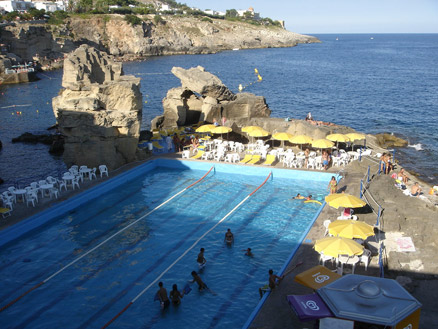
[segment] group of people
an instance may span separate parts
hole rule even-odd
[[[394,166],[392,162],[391,161],[391,155],[384,152],[381,156],[380,159],[380,171],[384,173],[385,174],[389,174],[394,168]]]
[[[312,116],[311,112],[307,112],[309,113],[306,115],[305,121],[306,121],[313,125],[318,126],[324,125],[327,126],[334,126],[335,124],[330,122],[326,122],[314,120],[314,118]]]
[[[185,146],[190,146],[191,151],[195,150],[196,149],[200,146],[199,138],[195,135],[191,135],[190,137],[180,138],[178,134],[176,132],[173,136],[172,140],[175,147],[176,152],[182,152]]]
[[[176,306],[180,304],[183,297],[191,291],[191,288],[187,285],[182,292],[178,290],[177,284],[173,284],[172,289],[168,295],[167,291],[164,287],[163,282],[158,282],[159,289],[155,295],[155,300],[159,300],[162,309],[166,309],[171,303]],[[196,271],[191,271],[192,280],[188,281],[191,283],[197,282],[199,291],[210,290],[200,276]],[[204,255],[205,251],[205,248],[200,248],[200,251],[197,256],[197,263],[201,269],[206,265],[207,261]],[[224,241],[227,245],[231,246],[234,242],[234,235],[229,228],[228,228],[225,234]],[[245,256],[253,257],[252,248],[248,248],[241,251],[245,251]]]

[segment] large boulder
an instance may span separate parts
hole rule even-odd
[[[64,60],[64,72],[62,82],[62,86],[71,90],[81,91],[84,88],[88,88],[90,84],[102,84],[106,82],[118,80],[123,74],[122,63],[114,62],[113,58],[106,54],[101,52],[96,49],[84,44],[71,54]]]
[[[171,71],[175,76],[181,80],[182,86],[184,88],[192,91],[201,95],[205,97],[209,96],[218,100],[219,101],[226,101],[233,100],[235,96],[222,82],[219,78],[212,74],[208,72],[206,72],[204,68],[200,66],[195,67],[197,68],[191,68],[187,70],[180,67],[173,67]]]
[[[151,123],[152,128],[168,128],[194,124],[200,122],[213,122],[215,118],[218,122],[223,117],[229,119],[242,118],[269,117],[271,112],[266,102],[264,97],[248,93],[233,94],[215,75],[205,71],[203,67],[197,67],[186,70],[179,67],[172,68],[172,73],[181,80],[181,87],[170,89],[163,101],[163,106],[164,112],[162,116],[153,119]]]
[[[132,161],[136,160],[136,152],[139,138],[142,113],[142,96],[140,90],[140,79],[133,76],[124,76],[121,64],[116,62],[109,56],[87,45],[83,45],[65,59],[63,82],[64,89],[52,101],[53,109],[58,122],[59,131],[65,136],[64,155],[64,160],[67,165],[77,164],[95,167],[101,164],[106,164],[109,169],[114,169]]]

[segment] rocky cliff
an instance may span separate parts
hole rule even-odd
[[[139,136],[142,110],[140,87],[140,79],[133,76],[124,76],[121,63],[114,62],[110,56],[86,45],[83,45],[65,59],[64,72],[62,83],[64,88],[52,102],[54,112],[61,134],[65,136],[64,153],[64,162],[69,166],[75,164],[96,167],[101,164],[106,164],[109,169],[114,169],[135,160]]]
[[[220,20],[203,21],[195,17],[164,16],[161,22],[155,23],[152,15],[139,16],[143,20],[141,24],[134,26],[125,21],[123,15],[91,15],[85,18],[77,16],[73,16],[67,19],[65,24],[58,26],[43,24],[18,24],[14,26],[5,26],[0,34],[4,43],[10,45],[10,50],[24,60],[31,61],[36,54],[41,58],[58,58],[64,54],[72,51],[80,45],[85,43],[107,52],[112,55],[128,58],[159,55],[213,53],[221,50],[256,48],[281,47],[290,47],[301,43],[320,42],[316,38],[287,31],[278,27],[271,27],[257,26],[241,22],[235,22]]]

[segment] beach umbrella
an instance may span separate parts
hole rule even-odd
[[[289,142],[294,143],[292,144],[297,144],[301,145],[306,144],[311,144],[312,142],[312,138],[308,136],[304,135],[297,135],[290,139]]]
[[[374,228],[370,225],[363,222],[351,220],[337,220],[330,223],[328,226],[329,233],[334,236],[336,236],[353,239],[354,238],[365,240],[368,237],[374,235]]]
[[[232,128],[224,126],[217,126],[211,130],[212,133],[217,134],[222,134],[227,133],[227,134],[232,131]]]
[[[210,132],[215,128],[216,128],[216,126],[212,124],[207,124],[202,126],[201,126],[196,129],[195,131],[199,133],[203,133]]]
[[[325,197],[325,201],[331,206],[337,209],[340,207],[351,208],[358,208],[362,207],[366,205],[366,202],[357,197],[354,196],[346,193],[337,193],[335,194],[331,194]]]
[[[326,140],[327,139],[331,141],[336,142],[336,147],[338,147],[338,143],[340,142],[344,142],[345,143],[350,141],[350,140],[347,136],[343,134],[336,133],[334,134],[330,134],[326,136]]]
[[[334,144],[332,141],[325,139],[320,139],[316,140],[311,143],[312,147],[322,149],[331,148],[335,145]]]
[[[242,128],[242,132],[244,132],[248,133],[255,129],[264,129],[258,126],[245,126]]]
[[[280,140],[281,142],[281,146],[283,149],[284,145],[284,141],[288,141],[295,136],[292,136],[294,135],[284,132],[279,132],[272,135],[272,138],[276,140]]]
[[[361,140],[365,139],[365,135],[364,134],[356,133],[349,133],[344,135],[346,136],[351,140],[349,141]]]
[[[355,241],[354,240],[341,237],[327,237],[316,241],[315,242],[314,248],[317,252],[322,253],[326,256],[329,256],[337,258],[340,255],[349,255],[347,256],[362,255],[364,247]]]
[[[330,134],[326,136],[326,140],[327,139],[334,142],[347,142],[351,140],[347,137],[347,136],[343,134],[336,133],[334,134]]]
[[[353,150],[353,145],[355,140],[365,140],[365,136],[364,134],[356,133],[349,133],[345,135],[350,139],[350,140],[352,143],[352,148]]]
[[[257,129],[255,128],[251,130],[248,134],[249,136],[254,137],[265,137],[270,135],[270,133],[262,128],[258,127]]]
[[[160,134],[155,134],[157,135],[152,135],[154,136],[150,139],[153,140],[162,140],[162,138]]]

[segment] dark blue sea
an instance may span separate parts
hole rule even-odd
[[[348,126],[365,133],[393,133],[408,140],[410,146],[396,150],[396,158],[409,170],[418,173],[423,180],[438,185],[438,68],[438,34],[345,34],[331,35],[316,35],[323,43],[301,45],[291,48],[228,51],[210,55],[192,55],[156,57],[140,62],[124,63],[125,74],[132,74],[141,78],[143,100],[143,128],[148,128],[153,117],[162,114],[162,100],[169,89],[179,86],[179,80],[170,73],[173,66],[188,68],[200,65],[218,76],[233,92],[238,92],[239,83],[246,87],[245,91],[265,96],[273,117],[304,118],[309,110],[317,120],[329,121]],[[0,86],[0,139],[4,146],[0,153],[0,177],[5,180],[4,188],[12,184],[23,184],[48,175],[57,175],[66,169],[61,158],[50,155],[46,145],[11,144],[11,139],[25,132],[45,133],[47,128],[55,123],[50,100],[58,94],[61,87],[62,71],[39,73],[41,80],[32,83],[9,86]],[[256,82],[255,67],[263,78],[263,82]]]

